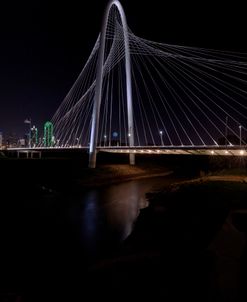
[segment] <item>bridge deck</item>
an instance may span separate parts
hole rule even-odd
[[[247,156],[247,146],[242,146],[231,145],[227,146],[168,146],[147,146],[149,147],[141,146],[132,147],[124,146],[106,146],[108,147],[98,146],[97,149],[99,152],[118,153],[148,154],[152,155],[165,154],[170,155],[168,154],[183,155],[209,155],[232,156]],[[33,151],[31,152],[40,151],[65,150],[84,150],[86,151],[90,148],[86,147],[81,147],[74,146],[70,147],[56,147],[46,148],[42,147],[30,148],[9,148],[6,150],[12,151],[21,152]]]
[[[217,147],[217,149],[214,145],[214,147],[168,147],[170,148],[164,147],[147,147],[143,148],[141,147],[133,148],[123,147],[125,148],[119,147],[113,148],[107,147],[109,148],[99,148],[99,150],[104,152],[119,153],[123,153],[146,154],[162,154],[191,155],[209,155],[232,156],[247,156],[247,152],[246,147],[244,148],[240,148],[239,146],[224,147]]]

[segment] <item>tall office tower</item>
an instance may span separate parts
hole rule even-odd
[[[38,129],[34,126],[33,126],[30,131],[31,139],[30,137],[31,141],[31,147],[36,147],[38,144]]]
[[[52,147],[54,144],[53,127],[53,124],[49,121],[47,121],[44,125],[44,146],[47,147]]]

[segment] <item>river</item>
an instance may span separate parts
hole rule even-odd
[[[8,288],[13,291],[20,289],[25,291],[27,284],[35,289],[40,282],[41,275],[45,275],[44,284],[51,283],[53,278],[57,280],[68,276],[65,270],[75,275],[97,259],[110,256],[121,243],[131,232],[141,209],[149,206],[145,193],[159,190],[173,181],[168,177],[156,177],[136,180],[85,190],[81,194],[71,192],[63,195],[44,188],[37,194],[16,200],[10,198],[6,206],[2,208],[1,218],[1,226],[4,231],[2,239],[1,276],[4,280],[1,290]]]
[[[239,288],[246,278],[246,253],[244,236],[231,223],[230,207],[234,210],[237,206],[246,209],[246,183],[206,182],[196,186],[186,186],[175,193],[171,191],[161,195],[162,207],[159,207],[158,195],[153,206],[143,211],[149,204],[145,193],[159,191],[180,180],[169,176],[131,180],[78,191],[68,190],[63,194],[42,186],[28,190],[24,188],[6,188],[4,198],[0,205],[1,248],[0,265],[0,296],[18,295],[26,301],[61,301],[65,294],[67,301],[80,301],[89,295],[93,301],[95,297],[107,298],[111,296],[113,300],[126,300],[130,297],[137,300],[171,297],[177,296],[180,300],[185,297],[192,301],[219,301],[218,297],[228,296],[230,287],[232,298],[228,301],[235,301],[239,293]],[[241,254],[245,255],[242,260],[238,257]],[[23,301],[23,300],[5,300],[4,301]],[[240,267],[244,274],[240,276]]]

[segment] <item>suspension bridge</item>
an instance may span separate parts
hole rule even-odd
[[[135,163],[135,154],[147,153],[152,154],[168,154],[237,155],[246,156],[247,112],[247,54],[236,52],[166,44],[152,41],[136,36],[128,26],[123,7],[118,0],[111,0],[106,8],[102,24],[102,28],[91,53],[76,81],[53,116],[52,121],[54,126],[55,148],[83,148],[89,150],[89,167],[95,168],[97,152],[129,153],[131,165]]]

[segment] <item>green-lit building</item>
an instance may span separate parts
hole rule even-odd
[[[54,142],[53,129],[53,124],[49,121],[47,121],[44,125],[44,146],[46,147],[50,147],[54,146]]]

